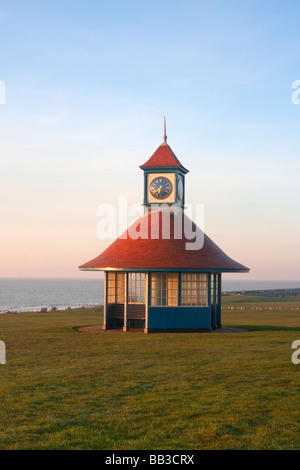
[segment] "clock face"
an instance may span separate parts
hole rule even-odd
[[[181,202],[183,198],[183,184],[182,179],[179,179],[178,184],[178,197]]]
[[[171,194],[172,190],[172,184],[170,180],[168,178],[159,176],[161,177],[154,178],[151,183],[149,188],[150,192],[151,195],[155,198],[161,200],[165,199]]]

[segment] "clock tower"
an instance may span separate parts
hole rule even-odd
[[[140,166],[144,173],[144,199],[145,213],[158,209],[160,205],[165,204],[169,206],[172,212],[178,212],[184,209],[185,197],[185,174],[189,172],[180,162],[170,147],[167,143],[166,126],[166,121],[164,117],[164,129],[163,142],[147,162]]]

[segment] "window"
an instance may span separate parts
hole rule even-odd
[[[107,276],[107,299],[108,303],[124,303],[125,295],[125,273],[123,273],[109,272]]]
[[[215,275],[211,274],[211,301],[212,305],[214,301],[214,276]],[[218,275],[216,275],[216,304],[217,306],[219,302],[218,289]]]
[[[178,273],[153,273],[151,277],[152,281],[151,292],[151,306],[178,306]]]
[[[128,278],[128,302],[131,303],[145,303],[145,273],[129,273]]]
[[[181,292],[181,305],[186,306],[207,306],[208,302],[208,275],[200,273],[182,273]]]

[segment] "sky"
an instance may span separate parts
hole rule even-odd
[[[97,208],[102,204],[117,204],[119,196],[127,196],[128,204],[143,203],[143,174],[139,168],[154,152],[162,142],[164,115],[167,120],[168,143],[189,172],[186,178],[186,203],[204,205],[204,230],[229,256],[250,268],[250,274],[226,275],[235,279],[300,280],[300,222],[299,217],[300,185],[300,105],[291,84],[300,79],[300,39],[299,24],[300,4],[292,0],[243,0],[190,0],[186,2],[175,0],[63,0],[0,0],[0,215],[1,277],[100,277],[100,273],[79,272],[78,266],[100,254],[112,241],[97,238]]]

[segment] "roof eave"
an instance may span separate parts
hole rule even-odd
[[[186,168],[181,165],[173,166],[150,166],[142,165],[138,167],[142,169],[143,170],[154,170],[154,169],[166,171],[167,170],[181,170],[182,173],[185,174],[189,172]]]
[[[135,268],[129,267],[131,268],[105,267],[93,267],[83,268],[79,267],[79,271],[111,271],[134,272],[191,272],[214,273],[247,273],[251,270],[248,268],[242,269],[235,269],[213,268],[155,268]]]

